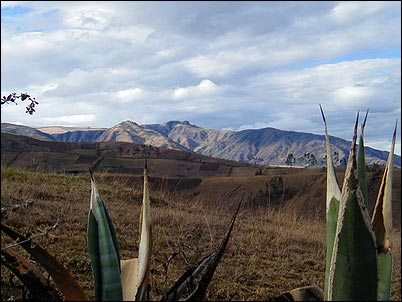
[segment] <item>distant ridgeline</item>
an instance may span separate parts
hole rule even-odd
[[[2,132],[25,136],[48,141],[71,142],[109,142],[116,141],[147,145],[196,153],[206,156],[236,161],[249,164],[271,166],[314,167],[321,167],[326,166],[326,157],[325,136],[308,133],[281,130],[273,128],[253,129],[240,131],[218,130],[205,129],[191,124],[187,121],[182,122],[172,121],[165,123],[141,125],[131,121],[125,121],[110,128],[66,127],[31,127],[2,123],[1,128]],[[334,162],[335,166],[345,166],[348,158],[351,142],[331,136],[331,142]],[[389,152],[375,149],[365,146],[366,165],[385,165]],[[395,166],[401,167],[400,156],[395,156]]]

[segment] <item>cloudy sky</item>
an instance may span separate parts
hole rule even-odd
[[[23,105],[6,104],[1,107],[1,121],[34,126],[47,126],[51,125],[109,127],[125,120],[131,120],[140,124],[159,123],[173,120],[188,121],[203,128],[239,130],[255,128],[274,127],[279,129],[324,134],[323,125],[318,104],[322,104],[328,120],[330,134],[350,140],[357,111],[364,112],[369,109],[369,115],[365,133],[368,146],[388,151],[396,120],[401,123],[401,1],[381,2],[341,2],[321,1],[313,2],[255,1],[238,2],[188,1],[179,2],[53,1],[1,1],[1,94],[27,92],[39,100],[36,113],[31,116],[25,113]],[[400,129],[398,124],[398,144],[396,153],[401,154]]]

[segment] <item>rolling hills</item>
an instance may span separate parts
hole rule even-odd
[[[166,123],[141,125],[131,121],[125,121],[110,128],[105,129],[89,128],[84,129],[63,127],[47,127],[31,128],[30,132],[28,127],[2,123],[2,132],[24,135],[41,139],[65,142],[108,142],[113,141],[128,142],[197,153],[202,155],[253,164],[274,166],[290,164],[294,166],[311,167],[318,167],[325,166],[325,140],[323,135],[291,131],[286,131],[273,128],[253,129],[240,131],[218,130],[205,129],[192,124],[187,121],[171,121]],[[335,166],[344,166],[348,157],[351,142],[335,137],[331,137],[331,143],[333,147]],[[388,152],[366,147],[366,164],[376,164],[384,165],[388,156]],[[395,156],[395,166],[401,166],[400,156]]]
[[[237,187],[242,186],[246,195],[247,203],[250,207],[290,206],[301,215],[313,215],[318,212],[323,220],[325,211],[325,186],[326,174],[325,169],[320,168],[302,169],[287,167],[267,167],[205,156],[196,153],[125,142],[60,142],[39,140],[23,136],[1,133],[1,166],[7,168],[15,168],[25,170],[63,174],[87,174],[89,169],[106,176],[110,182],[117,181],[133,185],[141,185],[141,178],[143,173],[144,159],[147,159],[151,184],[154,189],[164,188],[171,192],[179,192],[185,200],[209,203],[217,201],[234,192]],[[380,185],[382,167],[371,167],[368,174],[370,197],[373,205]],[[400,222],[400,169],[395,167],[393,192],[395,221]],[[344,167],[337,167],[338,180],[343,181]]]
[[[1,166],[48,172],[77,173],[87,172],[89,168],[96,172],[124,173],[126,174],[143,175],[144,158],[148,159],[150,165],[154,171],[158,171],[158,177],[205,177],[212,176],[216,177],[231,176],[241,176],[254,175],[260,168],[256,166],[228,160],[209,157],[191,152],[124,142],[61,142],[40,140],[24,136],[1,133]]]

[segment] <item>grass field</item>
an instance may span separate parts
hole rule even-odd
[[[265,205],[254,208],[246,201],[238,216],[228,247],[209,287],[206,300],[267,300],[289,290],[302,286],[317,285],[323,288],[325,265],[325,222],[320,215],[302,215],[296,206],[296,200],[300,197],[297,193],[287,207]],[[94,299],[92,273],[86,239],[86,231],[90,197],[90,177],[85,174],[78,175],[50,174],[2,168],[1,173],[1,193],[2,221],[23,233],[29,232],[37,234],[58,222],[58,226],[47,235],[39,237],[36,242],[53,254],[75,275],[93,301]],[[159,301],[162,295],[190,265],[195,263],[218,246],[239,200],[238,196],[230,197],[231,188],[241,179],[221,179],[203,179],[198,188],[201,198],[185,199],[183,193],[165,189],[151,190],[154,241],[151,278],[151,298]],[[137,257],[139,238],[139,216],[142,198],[142,182],[133,182],[127,177],[114,178],[107,174],[94,174],[99,191],[112,217],[119,241],[122,260]],[[392,235],[394,267],[391,299],[397,301],[401,299],[401,235],[400,220]],[[1,283],[1,300],[19,300],[23,298],[23,290],[18,287],[19,283],[2,264]],[[214,200],[209,202],[206,193],[212,182],[217,182],[220,187],[224,186],[225,190],[209,197]],[[14,243],[2,234],[2,240],[6,245]],[[27,200],[32,200],[32,204],[26,207],[13,207],[24,204]],[[255,177],[260,180],[262,185],[268,180]],[[191,188],[193,194],[198,189]]]

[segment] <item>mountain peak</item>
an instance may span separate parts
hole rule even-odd
[[[129,120],[125,120],[127,121],[124,121],[118,124],[118,125],[123,126],[129,126],[133,125],[135,126],[139,126],[136,122]]]
[[[182,121],[178,121],[174,120],[176,121],[169,121],[165,123],[168,125],[175,125],[180,124],[191,125],[189,121],[188,120]]]

